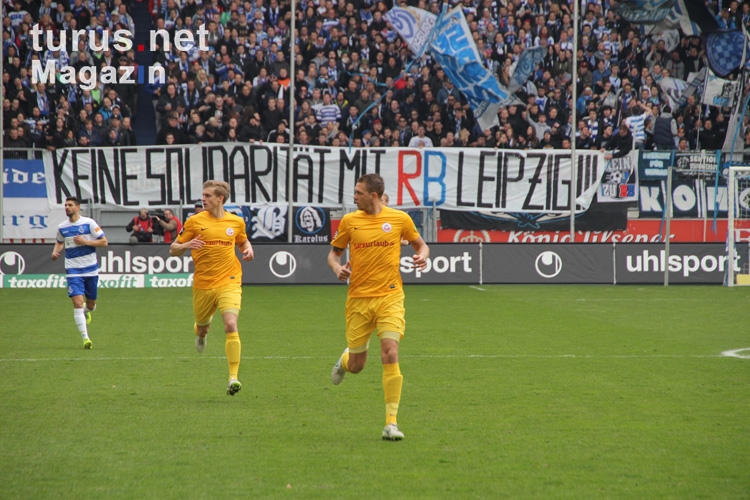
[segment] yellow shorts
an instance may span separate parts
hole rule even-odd
[[[345,311],[346,321],[346,335],[348,346],[351,352],[364,352],[367,348],[372,333],[377,329],[378,337],[382,338],[384,332],[394,333],[398,335],[397,341],[403,338],[405,329],[405,319],[404,294],[402,292],[380,297],[355,297],[347,299]]]
[[[240,284],[233,283],[214,289],[193,289],[193,303],[194,315],[196,324],[202,326],[210,324],[215,313],[218,307],[221,313],[230,312],[235,312],[237,315],[241,309],[241,298],[242,292]]]

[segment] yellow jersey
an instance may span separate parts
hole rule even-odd
[[[242,270],[241,263],[235,253],[235,245],[244,243],[247,239],[245,222],[241,217],[225,211],[222,219],[213,218],[207,210],[188,218],[177,238],[178,243],[184,243],[199,236],[206,244],[200,249],[191,250],[194,263],[194,288],[201,289],[213,289],[232,283],[242,283]]]
[[[349,297],[379,297],[402,291],[403,285],[399,269],[402,239],[412,241],[418,238],[419,234],[410,216],[403,211],[384,206],[379,215],[370,215],[361,210],[344,215],[331,245],[342,249],[349,245],[350,252],[351,274],[348,292]]]

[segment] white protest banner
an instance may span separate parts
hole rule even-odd
[[[232,204],[260,206],[287,204],[289,192],[295,205],[311,205],[333,208],[354,206],[353,193],[356,180],[365,173],[378,173],[383,176],[393,204],[406,209],[434,206],[452,210],[487,210],[534,213],[565,212],[570,206],[571,161],[570,150],[511,150],[434,148],[428,149],[295,147],[291,189],[287,189],[287,146],[272,144],[204,144],[206,145],[103,148],[74,148],[45,152],[44,161],[48,201],[51,206],[61,207],[68,195],[78,196],[89,203],[108,208],[166,207],[192,204],[201,199],[202,183],[210,178],[230,183]],[[578,213],[585,211],[599,187],[606,164],[600,151],[578,151],[576,174]]]

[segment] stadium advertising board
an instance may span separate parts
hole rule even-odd
[[[727,265],[727,257],[724,244],[705,244],[699,243],[693,244],[688,243],[670,245],[670,255],[667,259],[663,245],[649,244],[622,244],[616,246],[615,261],[616,283],[621,284],[636,284],[663,283],[665,269],[669,269],[669,282],[677,284],[719,284],[723,283]]]
[[[454,210],[494,210],[531,213],[566,212],[570,206],[571,163],[569,150],[516,151],[448,148],[414,149],[397,148],[361,149],[314,147],[295,148],[291,188],[287,189],[287,149],[274,144],[211,144],[173,147],[68,148],[43,153],[49,205],[61,207],[67,195],[75,195],[104,209],[147,207],[162,207],[192,204],[199,200],[204,179],[226,180],[232,188],[231,203],[256,206],[288,203],[287,191],[297,206],[305,204],[331,208],[353,205],[353,190],[357,178],[364,173],[373,172],[383,175],[393,204],[406,209],[434,206]],[[577,213],[583,213],[590,205],[599,187],[605,164],[600,151],[578,152],[576,174]]]
[[[482,245],[483,270],[481,282],[489,284],[554,284],[605,284],[613,282],[613,258],[614,248],[612,244],[570,245],[563,244],[551,246],[546,244],[508,245],[490,245]]]
[[[669,266],[673,283],[722,283],[726,265],[725,244],[674,244],[669,259],[664,256],[664,244],[617,244],[563,245],[529,244],[525,245],[445,244],[430,244],[431,252],[427,269],[418,272],[411,267],[413,251],[410,246],[402,246],[400,269],[405,284],[492,284],[539,283],[662,283],[665,264]],[[100,275],[100,288],[142,288],[191,287],[193,280],[192,258],[188,255],[170,257],[166,245],[111,245],[99,251]],[[254,246],[255,258],[252,262],[243,262],[243,285],[298,284],[341,284],[326,264],[329,247],[325,245],[258,244]],[[0,288],[65,288],[66,284],[62,261],[50,260],[51,245],[0,245]],[[740,252],[739,265],[748,262],[747,252]]]
[[[480,282],[481,272],[480,246],[471,244],[430,244],[430,256],[427,261],[427,268],[421,272],[412,268],[412,257],[414,253],[412,246],[403,246],[400,266],[403,282],[407,284],[475,284]]]
[[[438,228],[438,242],[473,243],[570,243],[570,231],[535,231],[513,230],[508,231],[447,229]],[[595,231],[578,231],[574,233],[576,243],[656,243],[661,242],[667,226],[661,219],[633,219],[627,221],[627,230]],[[713,228],[713,221],[701,219],[677,219],[670,222],[670,242],[726,242],[727,219],[717,219],[716,231]],[[748,225],[748,234],[750,234],[750,223]]]
[[[698,218],[706,216],[713,218],[716,206],[718,210],[717,217],[727,218],[727,187],[725,182],[722,178],[717,188],[714,179],[707,179],[703,177],[687,177],[677,174],[673,177],[672,186],[672,194],[673,218]],[[639,187],[640,194],[639,201],[639,215],[643,218],[662,218],[666,197],[666,181],[651,181],[641,180]]]
[[[44,164],[41,160],[17,160],[5,159],[3,165],[3,209],[2,214],[3,238],[13,240],[20,239],[37,240],[54,239],[57,231],[57,225],[64,217],[64,213],[59,221],[54,218],[54,211],[50,209],[46,201],[47,197]]]

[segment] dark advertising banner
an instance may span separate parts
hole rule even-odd
[[[570,226],[570,217],[566,214],[545,214],[453,211],[449,210],[440,210],[440,220],[443,228],[468,230],[545,231],[568,231]],[[589,209],[584,213],[576,217],[575,226],[577,231],[601,231],[624,230],[627,225],[627,204],[621,203],[602,203],[594,199]]]
[[[255,256],[252,262],[243,262],[243,284],[248,285],[275,284],[333,284],[340,283],[327,264],[327,257],[330,250],[330,245],[306,245],[258,244],[253,246]]]
[[[696,284],[722,284],[727,266],[725,244],[721,243],[686,243],[684,244],[670,244],[670,256],[667,258],[663,244],[618,244],[616,248],[616,279],[618,284],[636,284],[663,283],[665,267],[669,269],[669,284],[685,283]]]
[[[493,245],[483,245],[483,284],[498,284],[577,283],[600,284],[613,283],[613,244],[590,244],[586,245],[568,244],[557,244]]]
[[[480,247],[475,244],[446,244],[430,243],[430,256],[427,262],[427,268],[423,271],[418,271],[412,268],[413,262],[412,257],[414,253],[412,246],[402,246],[401,266],[400,266],[403,282],[407,284],[480,284]]]

